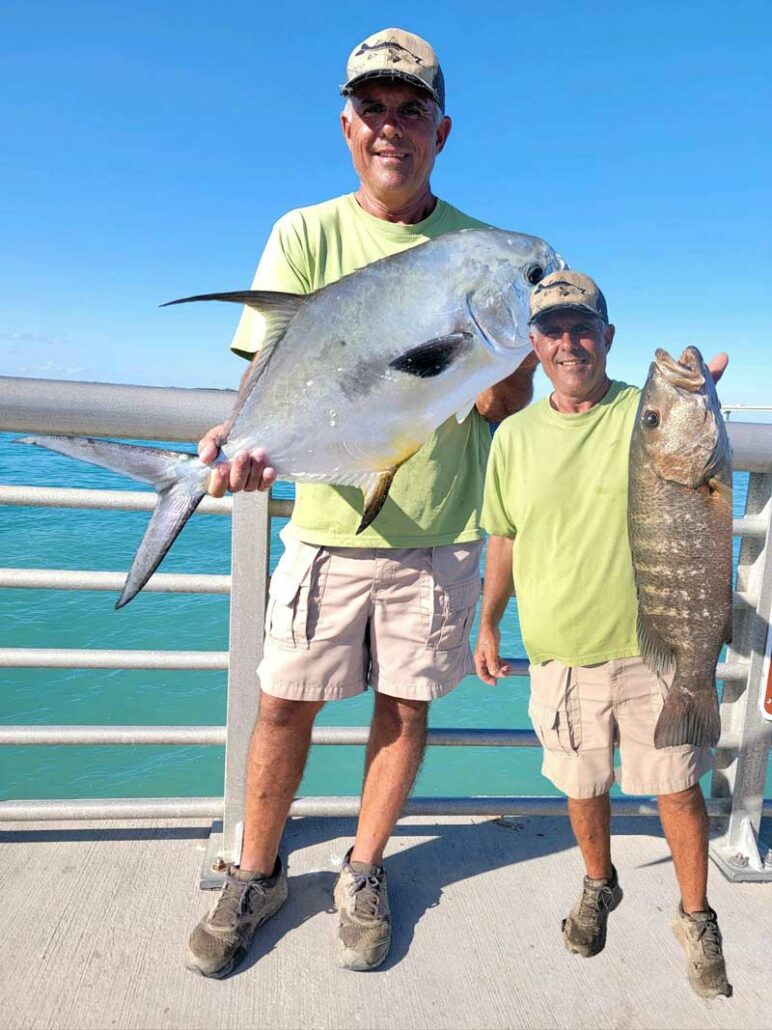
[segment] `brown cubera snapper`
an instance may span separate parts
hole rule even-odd
[[[639,404],[630,446],[628,528],[639,603],[638,636],[643,658],[652,670],[664,674],[675,668],[675,674],[656,727],[654,741],[656,748],[678,745],[715,746],[720,736],[720,720],[714,673],[722,645],[731,638],[732,596],[732,556],[731,451],[713,380],[697,348],[688,347],[677,362],[663,350],[657,350]]]

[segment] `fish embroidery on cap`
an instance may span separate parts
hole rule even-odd
[[[362,56],[368,52],[372,53],[384,49],[389,49],[389,60],[393,63],[398,63],[404,58],[396,51],[402,51],[410,57],[415,63],[419,65],[423,64],[422,58],[408,50],[406,47],[395,41],[382,41],[371,46],[364,42],[354,56],[358,57]]]

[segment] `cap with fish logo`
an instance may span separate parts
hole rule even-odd
[[[420,37],[399,28],[387,28],[371,35],[352,50],[346,65],[346,81],[341,88],[341,94],[348,97],[362,81],[378,78],[396,78],[409,82],[428,92],[443,111],[445,106],[445,91],[443,74],[436,55],[432,47]]]
[[[546,275],[534,288],[530,297],[530,324],[548,312],[562,309],[586,311],[598,317],[607,325],[609,320],[605,297],[597,285],[590,277],[578,272],[566,269]]]

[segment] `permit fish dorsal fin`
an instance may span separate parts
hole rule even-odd
[[[236,303],[248,306],[260,312],[267,319],[277,315],[285,318],[288,323],[308,296],[276,291],[254,290],[211,293],[191,296],[174,300],[160,305],[162,307],[186,303],[204,301],[220,301]]]
[[[463,351],[467,349],[473,342],[472,334],[465,332],[458,332],[427,341],[411,349],[389,362],[389,367],[420,378],[432,378],[440,374],[450,367]]]
[[[261,314],[265,321],[264,341],[260,353],[272,346],[285,334],[290,323],[309,296],[273,291],[251,290],[197,295],[168,302],[161,307],[197,301],[223,301],[236,303],[248,306]]]
[[[459,424],[463,423],[475,406],[476,398],[473,399],[461,406],[461,408],[457,411],[455,416],[457,421]]]
[[[224,427],[224,436],[228,435],[245,401],[264,373],[277,345],[285,334],[292,320],[308,296],[272,291],[251,290],[198,295],[169,302],[163,306],[199,301],[225,301],[246,305],[259,312],[265,321],[265,326],[262,345],[254,358],[247,375],[241,384],[231,414]]]
[[[664,675],[670,672],[675,666],[675,657],[670,649],[665,643],[642,612],[639,601],[639,607],[637,621],[637,636],[642,658],[647,666],[652,672]]]
[[[356,533],[357,535],[366,529],[373,521],[379,513],[385,502],[397,470],[397,465],[373,476],[369,485],[362,487],[364,495],[364,505],[362,518]]]

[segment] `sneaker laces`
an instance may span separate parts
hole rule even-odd
[[[711,961],[723,958],[720,934],[716,918],[711,918],[700,924],[697,924],[696,941],[701,944],[703,952],[706,958]]]
[[[381,890],[383,883],[383,873],[376,874],[356,872],[352,870],[352,880],[349,886],[349,892],[354,902],[354,910],[356,914],[371,919],[378,919],[381,896]]]
[[[596,916],[601,913],[610,911],[613,903],[613,892],[609,883],[598,886],[584,885],[578,911],[577,921],[589,924],[594,923]]]
[[[233,929],[237,926],[239,918],[246,912],[251,903],[253,893],[264,894],[264,890],[258,880],[240,880],[230,875],[226,875],[225,883],[212,916],[212,922],[216,925]]]

